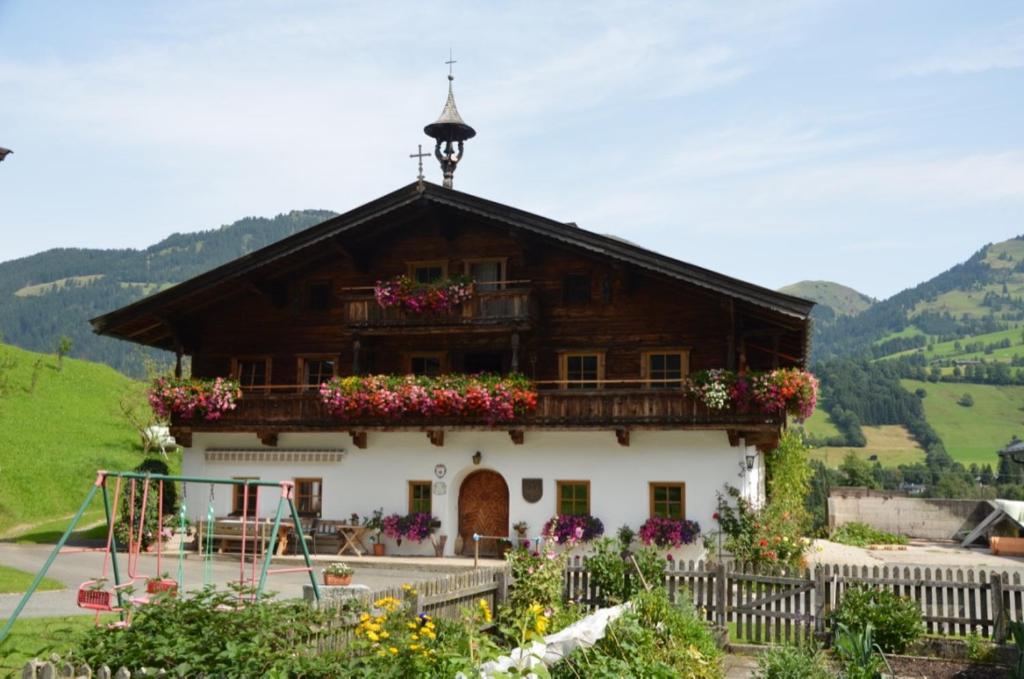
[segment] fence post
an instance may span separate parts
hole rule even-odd
[[[499,570],[495,575],[495,582],[497,587],[495,591],[495,610],[499,606],[503,605],[507,599],[508,593],[508,571],[504,570]]]
[[[720,562],[717,566],[715,572],[715,587],[716,591],[715,614],[715,621],[716,625],[723,629],[727,628],[729,616],[728,609],[728,597],[730,590],[729,586],[726,566],[724,562]]]
[[[992,601],[993,635],[993,642],[1000,644],[1005,643],[1007,636],[1007,621],[1004,600],[1002,575],[997,572],[993,572],[990,581]]]
[[[826,570],[821,564],[815,566],[814,577],[815,606],[814,613],[814,624],[815,638],[820,641],[824,640],[826,633],[827,604],[829,595]]]

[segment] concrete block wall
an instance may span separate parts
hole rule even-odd
[[[987,502],[979,500],[939,499],[911,497],[895,492],[876,491],[863,488],[843,488],[832,489],[828,501],[829,525],[830,531],[848,522],[863,522],[879,530],[920,539],[945,540],[953,539],[957,532],[972,517],[984,517],[990,510]]]

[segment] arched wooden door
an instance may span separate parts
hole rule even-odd
[[[467,476],[460,486],[458,507],[459,515],[459,533],[463,540],[463,555],[473,555],[474,548],[472,536],[476,533],[481,535],[508,536],[509,508],[509,492],[507,484],[501,475],[491,470],[479,470]],[[480,540],[480,553],[493,556],[499,554],[498,540],[493,539]]]

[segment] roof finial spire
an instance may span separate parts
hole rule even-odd
[[[445,105],[438,120],[424,128],[425,133],[436,140],[434,155],[440,163],[443,173],[443,186],[447,188],[453,188],[453,176],[457,165],[464,156],[464,141],[473,137],[476,133],[474,129],[463,121],[456,107],[453,90],[453,66],[456,62],[450,49],[449,59],[445,62],[449,67],[449,91]],[[458,147],[457,154],[453,146],[456,142]],[[442,141],[445,145],[442,152]]]

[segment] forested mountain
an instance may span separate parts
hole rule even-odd
[[[780,288],[781,292],[812,300],[818,304],[815,310],[816,315],[831,319],[837,316],[849,316],[863,312],[877,301],[853,288],[829,281],[805,280]],[[824,307],[829,307],[826,313]]]
[[[814,341],[814,361],[834,357],[865,356],[874,358],[925,345],[923,336],[931,336],[939,341],[952,340],[1009,329],[1024,320],[1024,236],[1003,242],[984,246],[965,261],[929,280],[872,305],[860,313],[848,316],[838,314],[832,319],[817,317]],[[872,349],[875,342],[897,340],[889,347],[891,351]]]
[[[142,353],[134,345],[92,334],[88,319],[119,307],[253,251],[334,216],[329,210],[303,210],[279,215],[271,219],[250,217],[216,229],[191,233],[176,233],[144,250],[55,249],[0,264],[0,331],[5,341],[29,350],[52,352],[61,336],[72,338],[74,356],[108,364],[128,374],[139,376],[142,369]]]

